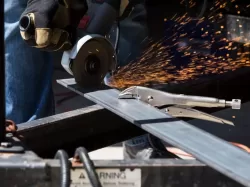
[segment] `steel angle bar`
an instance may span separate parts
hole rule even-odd
[[[245,186],[250,186],[250,164],[250,155],[247,153],[221,139],[218,138],[204,131],[176,118],[174,118],[156,109],[137,100],[127,99],[129,100],[122,100],[118,99],[119,90],[109,89],[111,90],[103,90],[85,94],[84,96],[89,99],[138,126],[146,131],[167,142],[191,154],[199,160],[218,171]]]
[[[128,121],[98,105],[94,105],[92,106],[86,107],[68,112],[63,113],[32,121],[19,124],[17,133],[25,145],[39,156],[48,158],[53,157],[58,149],[63,149],[67,151],[69,155],[73,156],[76,147],[83,146],[87,148],[90,151],[105,147],[145,133],[146,132],[135,126],[131,126]],[[104,137],[113,137],[111,138],[102,138]]]

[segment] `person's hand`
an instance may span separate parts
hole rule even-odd
[[[21,36],[26,43],[30,46],[44,50],[49,51],[63,51],[68,50],[72,48],[76,39],[76,29],[80,21],[87,11],[88,7],[87,6],[86,0],[28,0],[26,9],[21,16],[19,24]]]

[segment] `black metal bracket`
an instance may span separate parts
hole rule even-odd
[[[6,134],[6,137],[4,142],[1,142],[0,149],[0,153],[24,153],[25,150],[19,139],[18,139],[11,134]]]

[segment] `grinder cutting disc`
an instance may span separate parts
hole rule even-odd
[[[71,69],[76,81],[81,87],[86,88],[96,87],[100,86],[104,79],[107,73],[113,70],[116,62],[115,51],[111,43],[103,37],[98,37],[100,36],[93,37],[92,35],[92,38],[82,45],[74,59],[71,60]]]

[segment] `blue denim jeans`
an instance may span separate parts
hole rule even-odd
[[[18,23],[21,15],[25,8],[28,0],[4,0],[4,12],[5,18],[4,22],[5,26],[5,48],[6,88],[6,118],[15,121],[17,124],[40,118],[54,114],[54,104],[52,88],[52,81],[53,67],[51,54],[29,47],[21,38],[19,31]]]

